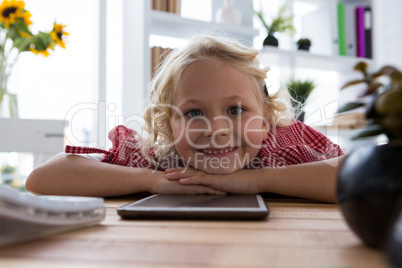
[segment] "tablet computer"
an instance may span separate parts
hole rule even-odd
[[[118,214],[124,219],[208,219],[231,220],[261,220],[266,218],[269,214],[269,210],[264,201],[261,195],[210,195],[206,194],[188,195],[168,195],[156,194],[151,196],[117,208]]]

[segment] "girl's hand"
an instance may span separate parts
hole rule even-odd
[[[257,182],[254,176],[248,176],[251,174],[247,174],[247,170],[240,170],[234,173],[222,175],[218,174],[209,174],[202,171],[187,167],[188,168],[179,168],[169,169],[165,171],[167,180],[172,182],[177,181],[184,186],[196,185],[203,186],[207,186],[214,189],[230,193],[241,194],[255,194],[259,192]]]
[[[201,185],[183,185],[176,180],[166,180],[164,172],[157,171],[152,174],[152,181],[150,187],[150,192],[153,194],[159,193],[157,194],[226,194],[226,192],[211,188],[207,186]]]

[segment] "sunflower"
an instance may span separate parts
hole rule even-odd
[[[65,32],[63,28],[67,26],[65,25],[63,25],[54,23],[54,27],[50,34],[52,39],[53,40],[63,48],[65,48],[65,44],[63,40],[63,36],[67,36],[70,34],[66,32]]]
[[[31,15],[28,11],[24,10],[26,4],[22,1],[16,0],[5,0],[1,3],[0,8],[0,23],[4,23],[4,28],[9,28],[10,24],[14,24],[16,23],[18,19],[22,19],[25,23],[26,25],[30,25],[32,23],[30,20]]]

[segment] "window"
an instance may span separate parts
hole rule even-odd
[[[41,55],[36,55],[26,52],[21,54],[12,77],[12,83],[18,95],[20,117],[28,119],[65,119],[78,103],[94,102],[94,89],[95,53],[96,41],[94,37],[96,30],[95,12],[98,1],[94,0],[81,1],[77,0],[38,0],[32,1],[26,0],[26,8],[32,15],[32,29],[34,33],[40,30],[51,30],[55,21],[67,26],[66,31],[71,34],[67,37],[66,50],[58,47],[46,58]],[[85,141],[85,133],[92,130],[91,117],[93,112],[87,110],[80,113],[71,125],[79,140]]]
[[[76,141],[84,143],[89,140],[89,133],[92,132],[95,111],[88,109],[77,111],[73,109],[83,103],[94,103],[97,88],[94,80],[96,69],[95,63],[96,55],[94,49],[97,45],[95,35],[97,29],[96,18],[96,11],[100,1],[94,0],[25,0],[25,7],[32,15],[32,30],[35,34],[38,30],[45,31],[52,31],[54,21],[68,26],[64,29],[70,34],[67,39],[66,50],[59,47],[46,58],[41,55],[25,52],[21,54],[14,68],[10,81],[10,90],[18,94],[19,114],[21,119],[56,119],[63,120],[67,117],[75,119],[68,125]],[[0,152],[0,183],[7,183],[12,180],[18,188],[22,182],[33,168],[33,155],[29,153],[8,153]],[[16,139],[30,138],[16,134]]]

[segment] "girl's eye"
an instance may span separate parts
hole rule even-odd
[[[193,118],[203,116],[202,112],[199,110],[192,110],[188,111],[185,115],[187,115],[191,118]]]
[[[240,106],[233,106],[229,108],[228,113],[230,114],[237,115],[241,114],[244,110],[245,109]]]

